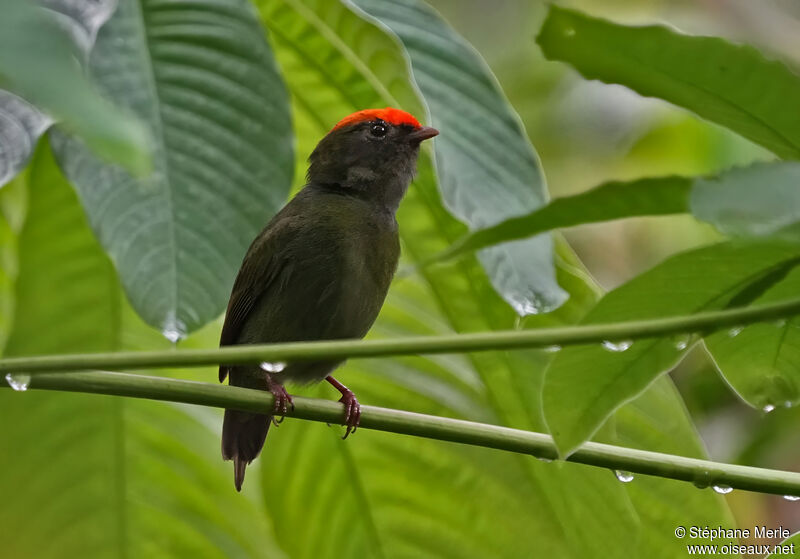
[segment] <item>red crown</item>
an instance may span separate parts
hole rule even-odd
[[[332,130],[338,129],[342,127],[352,125],[361,122],[379,119],[396,126],[407,125],[417,129],[421,126],[418,120],[410,114],[404,111],[389,107],[381,109],[367,109],[356,112],[342,119],[334,126]]]

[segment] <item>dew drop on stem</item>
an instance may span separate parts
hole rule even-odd
[[[691,335],[680,335],[675,338],[674,345],[677,350],[680,351],[687,349],[691,340]]]
[[[27,391],[31,378],[30,374],[16,374],[8,373],[5,375],[5,379],[10,387],[16,391]]]
[[[732,492],[734,490],[731,486],[719,484],[716,484],[712,486],[712,488],[716,493],[721,494],[728,494]]]
[[[614,342],[606,340],[602,342],[602,347],[607,350],[613,352],[623,352],[629,349],[633,344],[633,342],[629,340],[625,340]]]
[[[614,471],[615,476],[620,482],[627,483],[633,481],[635,475],[627,471],[617,470]]]
[[[785,500],[793,502],[800,501],[800,496],[792,495],[784,495],[783,498]]]

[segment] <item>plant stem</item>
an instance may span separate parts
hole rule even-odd
[[[568,457],[567,461],[610,469],[693,482],[698,486],[725,485],[739,489],[782,495],[800,495],[800,473],[789,472],[711,462],[704,460],[588,442]],[[268,392],[215,384],[122,373],[85,372],[66,375],[42,373],[33,377],[29,388],[114,395],[272,413],[273,396]],[[377,430],[509,451],[554,460],[558,453],[551,437],[544,434],[485,424],[370,406],[362,406],[361,428]],[[343,407],[337,402],[294,396],[295,410],[286,415],[296,418],[331,423],[342,423]]]
[[[112,370],[191,367],[224,364],[228,365],[301,360],[357,358],[398,355],[470,352],[575,345],[621,340],[632,340],[688,333],[707,333],[724,328],[792,316],[800,313],[800,297],[772,304],[706,312],[691,315],[603,324],[594,324],[544,329],[501,331],[440,336],[412,337],[384,340],[347,340],[235,346],[201,350],[161,351],[55,355],[0,359],[0,374],[69,371],[101,369]]]

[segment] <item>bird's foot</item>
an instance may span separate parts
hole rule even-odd
[[[361,414],[360,405],[355,395],[352,391],[329,375],[326,380],[341,392],[342,396],[338,401],[344,404],[344,424],[347,428],[345,433],[342,439],[346,439],[350,434],[355,432],[360,423],[360,416]]]
[[[276,425],[283,421],[285,414],[287,414],[290,408],[294,411],[294,406],[292,398],[288,393],[283,385],[277,382],[273,381],[268,376],[267,385],[274,398],[274,412],[282,416],[278,421],[273,417],[273,423]]]

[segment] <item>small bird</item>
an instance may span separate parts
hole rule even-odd
[[[435,128],[421,126],[413,116],[401,110],[388,108],[362,110],[345,117],[320,141],[310,156],[306,185],[259,233],[244,258],[230,296],[220,342],[221,346],[244,344],[360,338],[367,333],[380,311],[398,263],[400,251],[396,211],[416,171],[420,143],[439,134]],[[345,438],[360,424],[360,406],[353,392],[329,375],[344,361],[336,359],[242,366],[219,366],[220,383],[230,376],[229,385],[271,391],[275,398],[275,414],[285,414],[293,400],[284,387],[284,382],[309,383],[325,379],[339,391],[344,408]],[[274,415],[225,410],[222,439],[222,457],[234,461],[234,480],[237,491],[241,491],[247,465],[259,455]]]

